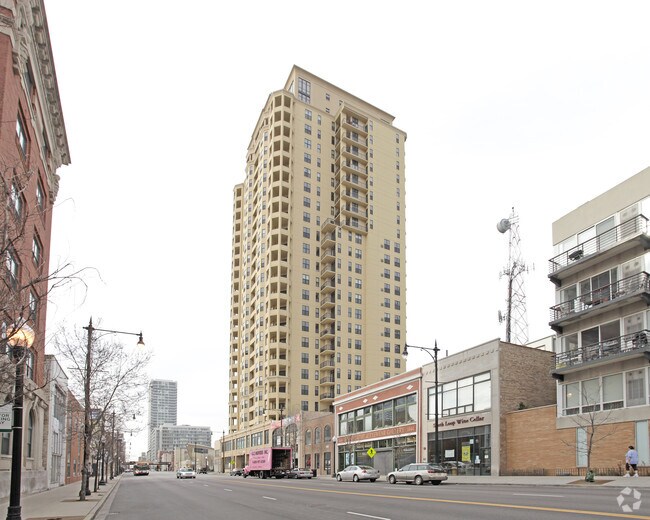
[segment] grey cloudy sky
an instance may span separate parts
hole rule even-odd
[[[547,278],[547,261],[552,255],[551,222],[649,165],[650,124],[649,4],[645,2],[560,1],[348,2],[241,2],[143,0],[131,1],[45,0],[72,162],[60,170],[61,186],[55,213],[51,257],[54,265],[66,260],[98,270],[87,278],[88,290],[57,295],[49,309],[49,331],[61,323],[80,329],[92,315],[107,328],[142,332],[154,355],[150,376],[179,381],[179,422],[212,427],[218,439],[226,423],[226,411],[232,187],[244,179],[245,153],[255,123],[269,93],[282,87],[294,63],[396,116],[395,125],[406,132],[407,342],[431,346],[436,338],[441,349],[453,353],[505,334],[496,312],[505,309],[506,285],[499,275],[507,263],[507,237],[496,232],[496,223],[514,208],[520,217],[523,255],[531,269],[526,281],[530,340],[546,336],[554,289]],[[408,369],[430,360],[426,354],[413,351]],[[133,439],[133,456],[147,447],[144,435]]]

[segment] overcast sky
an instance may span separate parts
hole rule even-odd
[[[498,276],[508,262],[507,236],[497,233],[496,224],[514,208],[520,219],[523,257],[531,269],[525,281],[530,340],[549,335],[549,307],[554,304],[553,287],[547,277],[547,261],[552,257],[551,222],[650,165],[650,50],[648,1],[490,1],[406,2],[365,1],[291,2],[238,2],[143,0],[45,0],[72,164],[59,170],[61,181],[54,217],[51,257],[52,266],[67,261],[97,269],[85,279],[89,290],[56,294],[47,314],[50,334],[61,323],[79,330],[92,317],[110,330],[141,331],[154,354],[150,377],[178,380],[178,423],[211,426],[217,440],[226,426],[232,207],[232,187],[244,180],[245,153],[258,116],[270,92],[282,88],[294,63],[395,116],[395,125],[406,132],[407,343],[438,347],[451,354],[506,334],[496,315],[505,308],[506,280]],[[430,361],[425,352],[411,352],[408,370]],[[146,435],[133,437],[132,456],[146,449]]]

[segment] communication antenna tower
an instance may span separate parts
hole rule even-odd
[[[526,301],[524,287],[524,275],[529,271],[521,256],[519,226],[519,219],[513,207],[509,218],[500,220],[497,226],[497,230],[504,235],[507,231],[509,236],[508,263],[507,267],[500,272],[500,276],[506,276],[508,281],[507,297],[506,301],[507,307],[505,317],[500,310],[498,314],[500,324],[505,321],[506,325],[506,341],[524,345],[528,343],[528,328],[526,308]]]

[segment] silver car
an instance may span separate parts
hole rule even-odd
[[[361,480],[369,480],[370,482],[374,482],[379,478],[380,474],[378,470],[370,466],[364,465],[350,465],[337,473],[336,477],[338,481],[350,481],[357,482]]]
[[[391,472],[387,475],[387,479],[390,484],[395,484],[399,482],[413,483],[417,485],[421,485],[425,482],[430,482],[434,485],[438,485],[443,481],[448,479],[447,473],[442,466],[438,465],[423,463],[413,463],[407,465],[396,471]]]
[[[190,468],[186,468],[184,467],[185,468],[180,468],[176,473],[176,478],[179,479],[192,478],[196,479],[196,474],[194,470]]]

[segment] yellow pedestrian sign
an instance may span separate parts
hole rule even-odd
[[[367,455],[371,458],[373,458],[375,456],[376,452],[376,450],[372,447],[367,450]]]

